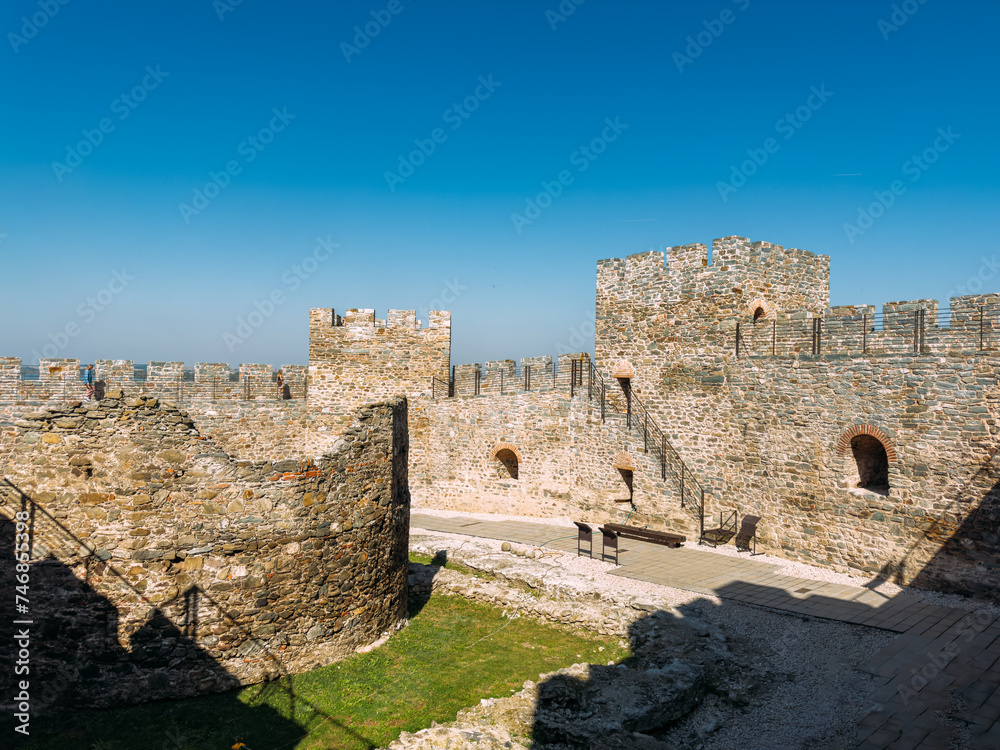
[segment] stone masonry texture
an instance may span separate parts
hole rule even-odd
[[[409,504],[407,404],[405,398],[357,409],[335,447],[319,459],[239,460],[199,432],[190,414],[169,404],[112,390],[100,402],[67,402],[41,410],[16,406],[0,409],[0,468],[6,480],[0,489],[3,607],[13,601],[13,513],[32,512],[32,613],[39,624],[33,644],[32,669],[39,683],[58,685],[48,710],[64,705],[103,706],[219,691],[328,663],[396,628],[406,617]],[[13,674],[12,664],[1,664],[2,674]]]
[[[666,430],[672,443],[710,490],[710,512],[730,511],[763,516],[760,532],[765,549],[792,559],[878,574],[897,581],[994,597],[1000,596],[999,470],[996,459],[1000,395],[997,347],[979,349],[979,312],[994,306],[985,326],[986,340],[996,324],[995,294],[952,299],[951,326],[939,327],[936,300],[886,303],[878,327],[871,324],[875,306],[828,308],[828,258],[733,237],[715,242],[712,267],[704,264],[701,249],[678,248],[598,262],[596,359],[601,366],[625,358],[636,368],[632,386]],[[844,433],[862,427],[867,434],[880,434],[890,460],[888,492],[858,488],[858,465],[851,450],[836,450]],[[807,336],[809,318],[823,318],[818,353]],[[914,342],[914,314],[923,309],[929,319],[921,341]],[[736,354],[736,323],[749,344]],[[772,355],[772,331],[782,333]]]

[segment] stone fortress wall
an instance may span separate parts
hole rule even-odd
[[[38,684],[59,686],[52,696],[35,704],[43,712],[64,705],[102,706],[212,692],[313,668],[373,642],[406,620],[409,510],[407,405],[405,399],[359,408],[338,437],[336,447],[318,459],[250,460],[233,458],[220,444],[199,432],[192,414],[154,399],[110,389],[99,402],[61,401],[45,410],[29,404],[0,407],[0,509],[2,616],[13,618],[15,514],[29,513],[33,532],[31,613],[38,626],[33,632],[32,667]],[[13,674],[13,664],[0,664],[4,674]]]
[[[417,504],[447,510],[542,516],[566,516],[598,522],[620,521],[631,512],[631,521],[646,524],[698,529],[697,508],[693,497],[682,508],[673,465],[665,473],[655,453],[647,450],[638,422],[627,430],[624,413],[612,411],[612,402],[619,394],[609,393],[603,420],[597,387],[589,381],[589,354],[574,353],[560,356],[556,369],[550,357],[523,358],[520,377],[515,373],[513,360],[457,366],[454,396],[414,402],[411,411],[411,440],[425,446],[422,460],[411,462],[411,487]],[[571,385],[572,361],[583,362],[576,385]],[[629,487],[621,467],[632,466]],[[470,375],[478,372],[478,395]],[[526,379],[523,373],[526,365],[533,373]]]
[[[998,597],[1000,467],[995,466],[1000,392],[995,318],[983,318],[996,295],[958,298],[951,301],[950,326],[941,325],[930,301],[888,303],[880,316],[872,306],[829,308],[829,258],[765,243],[729,237],[715,242],[711,266],[704,244],[598,262],[594,372],[587,354],[456,365],[450,378],[450,313],[432,313],[429,328],[421,328],[412,311],[391,311],[383,322],[372,310],[311,310],[309,366],[285,366],[286,382],[302,384],[279,400],[270,378],[271,367],[242,365],[240,381],[228,381],[228,365],[199,363],[192,382],[179,378],[181,363],[149,363],[146,381],[129,380],[129,361],[99,362],[99,375],[112,393],[124,389],[120,407],[88,406],[42,419],[46,429],[16,422],[40,403],[61,403],[80,383],[74,382],[75,360],[42,362],[40,386],[20,380],[18,361],[0,360],[0,400],[7,418],[1,450],[10,464],[29,456],[18,451],[53,450],[45,435],[96,429],[89,411],[125,407],[129,398],[178,401],[185,411],[170,414],[216,449],[184,450],[185,461],[217,461],[212,467],[155,465],[157,477],[208,482],[179,508],[170,499],[188,490],[181,485],[166,495],[126,485],[94,491],[103,501],[41,485],[62,475],[43,463],[7,470],[71,521],[66,528],[112,537],[137,582],[163,600],[161,609],[174,623],[182,614],[170,576],[191,575],[189,557],[204,557],[198,587],[232,597],[247,636],[232,647],[252,650],[282,633],[336,643],[339,603],[328,610],[320,592],[353,566],[369,571],[365,586],[387,586],[365,558],[327,564],[328,540],[321,555],[307,544],[332,511],[340,517],[355,511],[349,488],[313,522],[319,483],[361,481],[362,493],[385,493],[387,475],[407,470],[415,504],[444,509],[628,521],[687,534],[694,543],[702,521],[700,487],[710,525],[718,512],[761,515],[761,549],[787,557],[930,587]],[[369,461],[352,462],[345,455],[379,442],[386,430],[360,430],[351,412],[387,409],[370,404],[405,395],[408,445],[402,464],[366,480],[354,473]],[[271,563],[293,576],[310,553],[316,567],[317,603],[295,610],[296,594],[279,589],[281,608],[225,586]],[[863,482],[871,456],[854,449],[868,439],[885,451],[886,487]],[[264,518],[252,536],[268,551],[240,548],[241,518]],[[144,445],[154,463],[172,436],[158,429],[133,444]],[[164,519],[179,512],[191,547],[172,541]],[[364,528],[399,528],[393,514],[361,517]],[[97,465],[94,449],[65,453],[66,471],[87,469],[71,461],[87,459]],[[224,508],[207,495],[243,480]],[[292,618],[271,634],[264,611]],[[66,558],[62,564],[80,580],[84,558]],[[260,492],[270,499],[271,516],[253,508]],[[208,664],[226,663],[226,649],[208,650]],[[135,450],[125,442],[95,452],[114,455]],[[630,402],[646,404],[648,415],[625,416]],[[128,627],[143,629],[140,615],[123,610]],[[83,427],[60,427],[58,420],[82,418]],[[116,609],[126,600],[101,591]]]
[[[310,314],[309,363],[309,403],[313,409],[329,412],[346,413],[359,404],[381,400],[402,392],[412,397],[431,395],[431,377],[447,380],[450,366],[451,313],[430,311],[428,328],[421,328],[414,311],[389,310],[386,320],[377,320],[372,309],[348,309],[343,317],[328,309],[311,309]]]
[[[887,303],[878,317],[873,306],[828,308],[827,257],[739,238],[717,240],[712,267],[686,248],[599,262],[596,355],[599,364],[625,359],[636,369],[632,386],[668,431],[672,443],[711,489],[710,509],[764,516],[760,530],[767,550],[792,559],[868,572],[936,588],[1000,596],[1000,504],[1000,468],[996,464],[999,401],[996,294],[952,298],[950,326],[938,326],[937,302],[923,300]],[[888,487],[860,487],[867,453],[857,441],[864,434],[880,443],[888,460]],[[720,282],[708,270],[722,262]],[[740,354],[736,348],[736,323],[742,331]],[[820,283],[804,283],[811,268]],[[925,310],[923,326],[918,326],[919,310]],[[747,270],[745,258],[759,267]]]
[[[724,354],[731,347],[735,321],[764,302],[765,309],[797,310],[807,317],[821,314],[829,305],[829,257],[736,237],[728,237],[713,242],[713,265],[708,264],[708,247],[702,243],[637,254],[624,259],[607,259],[597,263],[597,303],[596,338],[597,342],[636,342],[648,339],[647,330],[657,328],[658,334],[645,356],[652,361],[665,356],[692,357],[712,353]]]
[[[134,360],[96,360],[95,367],[98,398],[106,391],[120,390],[128,397],[154,398],[183,408],[195,418],[202,435],[217,440],[233,457],[280,460],[292,456],[317,458],[335,445],[340,433],[351,420],[350,410],[333,414],[308,408],[308,366],[283,364],[281,368],[285,387],[279,396],[272,365],[241,363],[236,371],[227,363],[195,363],[192,369],[185,368],[185,362],[148,362],[144,378],[137,378]],[[85,389],[80,377],[80,359],[41,359],[38,368],[38,380],[22,379],[20,358],[0,358],[0,406],[37,405],[84,399]]]

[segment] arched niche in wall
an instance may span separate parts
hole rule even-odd
[[[836,452],[838,456],[848,459],[845,468],[849,489],[861,489],[887,496],[890,491],[889,470],[891,464],[897,463],[898,457],[895,447],[887,434],[879,428],[869,424],[861,424],[850,427],[838,438]]]
[[[770,304],[762,298],[758,297],[749,303],[747,307],[747,311],[751,318],[755,325],[760,321],[765,319],[772,318],[774,311]]]
[[[613,460],[613,467],[619,472],[629,491],[629,498],[620,502],[631,502],[633,498],[633,481],[636,465],[634,457],[628,452],[623,450],[617,453]]]
[[[632,380],[637,375],[634,366],[626,359],[622,358],[612,362],[611,367],[611,374],[618,382],[627,398],[630,398]]]
[[[611,371],[612,377],[619,379],[630,379],[635,378],[636,374],[634,366],[626,359],[622,358],[614,361],[611,365]]]
[[[504,442],[496,444],[491,451],[490,456],[491,461],[496,461],[499,463],[498,470],[501,478],[518,479],[519,473],[519,465],[522,460],[521,454],[517,447],[509,443]]]

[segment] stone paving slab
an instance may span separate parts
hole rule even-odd
[[[937,618],[935,627],[910,630],[859,666],[858,670],[870,673],[877,681],[879,707],[861,721],[859,750],[945,749],[955,742],[975,750],[1000,749],[1000,625],[1000,621],[988,615],[961,610],[951,610],[946,617]],[[943,631],[936,626],[944,622],[951,623]]]
[[[635,540],[621,539],[619,554],[620,567],[610,574],[800,614],[864,625],[903,633],[915,626],[930,634],[942,633],[962,616],[960,611],[908,598],[890,598],[868,589],[778,574],[776,565],[750,559],[725,556],[686,546],[675,549]],[[411,524],[418,528],[504,540],[572,552],[577,550],[576,530],[526,522],[499,522],[423,515],[418,512],[411,515]],[[599,534],[595,533],[594,557],[600,559],[601,545]]]

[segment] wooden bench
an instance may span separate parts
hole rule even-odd
[[[663,545],[674,548],[680,547],[686,541],[686,537],[681,535],[637,527],[628,526],[617,524],[604,524],[604,528],[608,529],[615,532],[620,536],[626,538]]]

